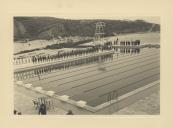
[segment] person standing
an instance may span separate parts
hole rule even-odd
[[[14,110],[14,115],[18,114],[17,113],[17,110]]]
[[[46,105],[42,103],[39,108],[39,113],[37,114],[42,115],[46,115],[47,114],[47,110]]]
[[[66,114],[67,115],[73,115],[75,114],[71,111],[73,110],[69,110]]]

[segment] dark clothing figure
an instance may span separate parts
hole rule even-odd
[[[18,115],[22,115],[22,113],[20,112],[18,112]]]
[[[17,110],[14,110],[14,115],[18,114],[17,113]]]
[[[66,115],[74,115],[72,111],[73,110],[69,110]]]
[[[40,106],[39,111],[39,115],[46,115],[47,114],[46,105],[42,103]]]

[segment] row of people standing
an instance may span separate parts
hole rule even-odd
[[[137,40],[133,41],[120,41],[120,46],[139,46],[140,44],[140,40]]]
[[[98,47],[94,47],[90,48],[77,50],[73,50],[68,52],[61,52],[63,53],[59,52],[57,54],[53,55],[48,55],[38,56],[34,56],[32,57],[32,61],[33,63],[42,62],[53,61],[51,60],[66,58],[73,56],[76,56],[86,54],[94,53],[99,51],[99,48]]]

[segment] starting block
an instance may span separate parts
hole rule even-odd
[[[35,87],[35,91],[41,92],[42,91],[42,87]]]
[[[88,102],[81,100],[77,102],[77,104],[79,107],[83,107],[87,105],[85,104]]]
[[[65,95],[61,95],[63,96],[60,96],[60,99],[64,101],[65,101],[69,100],[69,96]]]
[[[53,96],[55,92],[53,91],[47,91],[46,94],[50,96]]]
[[[24,84],[23,81],[17,81],[16,84],[19,85],[23,85]]]
[[[29,84],[25,84],[24,87],[29,88],[33,87],[32,86],[32,84],[28,83]]]

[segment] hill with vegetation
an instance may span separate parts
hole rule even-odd
[[[46,39],[48,40],[54,37],[58,37],[79,36],[88,36],[93,37],[95,32],[95,23],[99,21],[102,21],[106,23],[106,26],[104,30],[105,32],[105,36],[111,36],[115,34],[116,33],[127,33],[146,32],[150,31],[152,32],[156,31],[160,31],[160,25],[146,22],[142,20],[131,21],[123,20],[104,20],[100,19],[94,20],[78,20],[64,19],[49,17],[14,17],[14,40],[20,40],[27,39],[31,40],[38,39]]]

